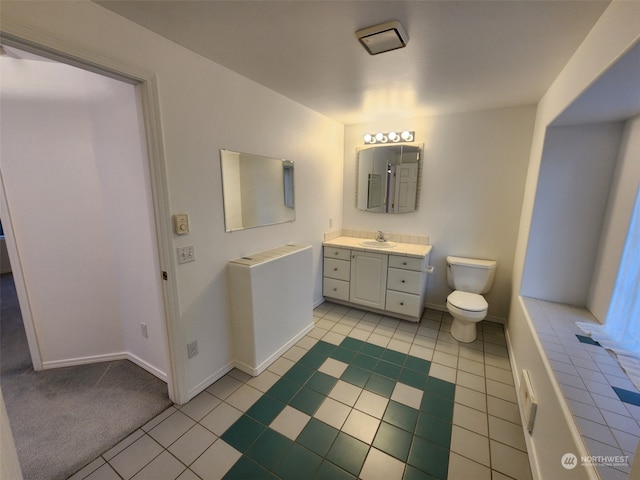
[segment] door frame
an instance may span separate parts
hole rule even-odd
[[[164,322],[166,329],[168,360],[167,382],[169,398],[176,404],[185,404],[188,400],[186,354],[182,355],[180,346],[185,344],[185,333],[181,328],[175,265],[172,254],[173,242],[165,157],[159,101],[158,82],[155,74],[61,41],[41,32],[35,32],[12,22],[3,21],[3,29],[0,33],[0,43],[13,47],[134,85],[141,108],[146,141],[147,159],[146,166],[150,174],[153,209],[154,230],[161,276]],[[0,171],[0,199],[8,219],[5,234],[18,296],[34,368],[42,370],[42,362],[27,291],[22,274],[19,251],[14,239],[10,214],[7,205],[3,180]]]

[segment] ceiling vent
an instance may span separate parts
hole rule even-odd
[[[359,30],[355,34],[360,42],[370,55],[376,55],[385,52],[405,47],[407,45],[409,38],[404,28],[399,22],[394,20]]]

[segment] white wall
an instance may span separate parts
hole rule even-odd
[[[578,469],[568,471],[562,468],[559,460],[563,453],[572,451],[579,455],[586,454],[583,443],[579,436],[571,418],[567,416],[567,408],[556,385],[550,379],[551,371],[547,361],[540,356],[541,348],[533,332],[533,327],[520,297],[526,255],[531,228],[544,144],[548,126],[614,63],[640,39],[640,26],[637,21],[640,15],[640,3],[614,0],[600,18],[538,105],[524,196],[513,274],[513,292],[507,332],[511,348],[514,371],[518,374],[523,369],[528,369],[539,400],[538,420],[532,436],[525,434],[531,463],[537,478],[585,478],[585,471]]]
[[[344,228],[357,228],[409,234],[428,234],[432,245],[431,262],[437,269],[428,279],[427,304],[444,308],[450,291],[446,279],[446,255],[454,255],[497,260],[498,264],[494,286],[488,295],[489,315],[495,319],[506,320],[509,309],[514,252],[535,112],[535,106],[520,107],[433,117],[398,119],[370,124],[350,125],[345,129]],[[415,130],[415,141],[424,144],[421,190],[418,209],[414,212],[393,215],[358,211],[355,206],[356,166],[356,147],[362,147],[365,132]]]
[[[44,368],[122,357],[124,352],[161,377],[165,375],[168,363],[150,199],[150,189],[145,153],[142,149],[135,90],[133,86],[61,64],[32,60],[2,59],[2,116],[0,121],[2,168],[7,200],[39,346]],[[147,323],[149,338],[143,339],[139,322]]]
[[[314,301],[321,301],[321,240],[331,218],[336,227],[342,225],[343,126],[144,29],[88,1],[76,2],[20,2],[3,4],[1,23],[3,29],[64,50],[79,45],[83,50],[155,74],[158,86],[164,151],[167,170],[170,208],[172,213],[189,213],[191,234],[173,238],[173,246],[191,245],[195,247],[196,262],[176,266],[179,312],[177,322],[187,342],[198,340],[200,354],[187,362],[186,384],[191,396],[206,387],[227,369],[231,360],[226,265],[230,259],[293,241],[313,245]],[[221,148],[288,159],[295,162],[296,202],[296,222],[229,233],[224,232],[219,155]],[[177,355],[186,355],[186,344],[178,347]]]
[[[625,129],[621,143],[614,176],[608,201],[606,215],[599,239],[599,249],[594,268],[587,304],[588,309],[603,323],[606,319],[630,223],[636,197],[640,184],[640,116],[637,116],[625,123]]]
[[[604,219],[606,206],[623,130],[623,122],[549,128],[546,134],[533,215],[521,291],[522,295],[563,303],[585,306],[587,299]]]

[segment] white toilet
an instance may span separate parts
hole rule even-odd
[[[456,340],[467,343],[475,341],[477,334],[475,325],[486,317],[488,308],[488,303],[482,295],[490,290],[495,276],[496,261],[473,259],[451,256],[447,256],[447,281],[450,287],[455,289],[447,298],[447,308],[453,317],[451,333]]]

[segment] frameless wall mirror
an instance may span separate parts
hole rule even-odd
[[[358,150],[357,155],[356,204],[357,208],[371,212],[386,213],[404,213],[416,211],[420,186],[422,148],[422,144],[395,144],[381,146],[369,147]]]
[[[220,156],[222,177],[225,227],[227,232],[280,223],[291,222],[295,221],[294,180],[294,165],[292,161],[225,150],[220,150]]]

